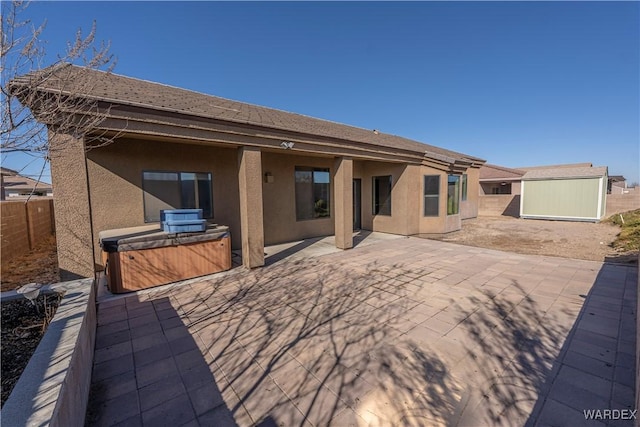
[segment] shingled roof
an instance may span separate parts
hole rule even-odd
[[[284,111],[218,97],[162,84],[67,64],[45,69],[16,78],[10,84],[12,91],[17,92],[34,81],[38,81],[38,89],[43,92],[66,93],[83,98],[92,99],[118,105],[126,105],[235,123],[254,125],[279,130],[290,131],[351,142],[375,145],[382,147],[406,150],[440,160],[482,164],[484,160],[461,153],[426,144],[402,137]]]
[[[517,180],[521,178],[525,173],[525,172],[521,170],[508,168],[496,165],[490,164],[485,164],[480,168],[479,175],[480,180]]]
[[[534,169],[527,172],[522,178],[524,180],[557,179],[584,178],[601,177],[607,175],[607,169],[606,165],[601,167],[565,167],[541,169]]]

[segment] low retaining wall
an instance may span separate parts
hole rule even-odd
[[[4,263],[33,249],[41,241],[54,233],[53,198],[24,201],[1,201],[0,206],[0,226],[2,261]]]
[[[84,423],[90,388],[96,328],[95,289],[92,279],[82,279],[53,285],[52,289],[65,292],[52,321],[26,368],[1,411],[0,416],[3,425],[12,426],[82,426]]]

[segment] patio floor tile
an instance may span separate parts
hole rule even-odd
[[[92,378],[92,380],[98,381],[105,379],[127,372],[134,370],[133,355],[131,353],[100,363],[94,364]]]
[[[583,409],[629,408],[633,404],[635,343],[623,338],[635,335],[635,285],[633,268],[586,261],[505,253],[414,238],[400,238],[338,252],[324,242],[314,258],[296,252],[290,259],[283,255],[263,268],[249,271],[237,269],[226,275],[215,275],[100,303],[89,413],[97,425],[187,425],[200,426],[351,425],[456,426],[486,424],[537,425],[601,425],[596,421],[585,422]]]
[[[180,426],[195,419],[196,418],[188,395],[184,393],[149,410],[142,412],[143,426]]]
[[[153,383],[178,374],[177,367],[173,358],[168,357],[149,364],[147,364],[136,369],[136,375],[138,387],[141,388]]]
[[[178,375],[177,375],[167,377],[139,389],[140,407],[143,412],[185,393],[186,391]]]

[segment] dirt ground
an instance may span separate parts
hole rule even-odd
[[[420,236],[433,239],[472,246],[515,252],[516,253],[546,255],[597,261],[605,261],[630,263],[637,262],[637,254],[621,252],[612,247],[612,243],[620,231],[620,227],[606,223],[597,223],[539,220],[522,219],[510,217],[496,217],[482,216],[477,218],[464,221],[462,230],[444,235],[426,235]]]
[[[1,375],[2,381],[1,406],[5,403],[40,341],[50,320],[53,316],[60,300],[59,295],[41,295],[35,301],[35,305],[25,299],[3,302],[1,308]]]
[[[2,264],[0,278],[0,289],[2,292],[18,288],[28,283],[36,283],[49,284],[59,282],[56,245],[55,235],[51,237],[42,242],[33,250],[27,253]]]

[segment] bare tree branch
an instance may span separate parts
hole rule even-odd
[[[107,117],[108,109],[99,108],[98,101],[85,96],[98,82],[101,76],[106,77],[113,69],[115,62],[108,43],[96,43],[96,21],[92,23],[91,31],[86,35],[78,28],[73,40],[68,43],[66,51],[58,55],[55,61],[44,68],[45,51],[41,37],[45,28],[45,23],[35,27],[30,21],[19,18],[30,3],[16,0],[3,8],[1,22],[2,40],[0,66],[2,81],[0,96],[1,104],[0,150],[4,153],[30,153],[42,157],[46,162],[52,149],[61,149],[65,147],[51,147],[47,130],[55,134],[70,134],[76,137],[97,140],[102,145],[112,142],[114,137],[100,131],[99,125]],[[104,70],[104,73],[82,73],[83,68],[71,67],[72,63],[93,70]]]

